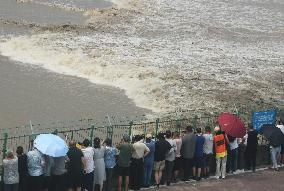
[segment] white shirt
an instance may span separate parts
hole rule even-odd
[[[237,137],[234,141],[229,143],[230,147],[230,150],[234,150],[234,149],[238,148],[238,146]]]
[[[168,161],[174,161],[175,159],[175,155],[176,157],[175,152],[177,149],[176,142],[174,140],[170,139],[166,139],[166,141],[168,141],[172,147],[168,153],[167,151],[166,158],[164,158]]]
[[[212,154],[213,152],[213,135],[211,134],[203,134],[203,136],[205,139],[204,145],[203,148],[203,153],[208,154]]]
[[[83,148],[82,150],[84,157],[84,158],[86,162],[86,173],[90,173],[93,172],[95,167],[94,166],[94,149],[91,147],[86,147],[88,148]]]
[[[176,156],[177,157],[181,157],[180,151],[181,149],[182,143],[182,139],[180,138],[178,139],[174,139],[177,149],[176,150],[176,154],[175,152]]]
[[[277,125],[278,129],[279,127],[280,129],[284,135],[284,125]]]
[[[145,153],[145,152],[149,152],[151,150],[142,142],[137,142],[133,144],[133,145],[135,151],[132,156],[133,158],[138,159],[143,158]]]

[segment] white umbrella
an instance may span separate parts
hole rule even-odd
[[[34,147],[38,149],[42,153],[52,157],[58,157],[65,156],[68,151],[68,147],[66,143],[63,139],[56,135],[52,134],[39,134],[34,141]]]

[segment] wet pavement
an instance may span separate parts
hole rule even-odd
[[[161,191],[173,190],[176,191],[241,191],[277,191],[284,190],[284,183],[283,179],[284,175],[284,169],[282,168],[279,173],[271,170],[258,171],[255,173],[250,172],[232,176],[228,176],[223,180],[219,180],[213,179],[203,180],[199,182],[193,181],[186,183],[182,183],[170,186],[163,186],[158,189]],[[158,190],[154,188],[150,190]]]

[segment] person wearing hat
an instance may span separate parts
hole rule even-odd
[[[129,170],[130,165],[130,161],[133,153],[134,153],[134,149],[132,145],[130,143],[130,139],[129,135],[125,134],[122,139],[121,142],[121,144],[116,148],[120,151],[119,152],[117,163],[118,184],[118,191],[121,191],[122,187],[122,177],[125,177],[125,191],[128,191],[130,168]]]
[[[155,146],[155,142],[152,138],[152,134],[147,134],[145,143],[147,147],[148,147],[150,151],[146,157],[145,155],[144,162],[144,187],[150,187],[151,183],[152,172],[153,168],[154,160]]]

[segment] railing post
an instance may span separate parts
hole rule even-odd
[[[155,133],[155,139],[157,139],[157,137],[159,126],[159,121],[160,121],[158,117],[156,120]]]
[[[108,137],[111,141],[112,144],[113,135],[113,131],[114,127],[112,124],[111,126],[107,126],[107,139]]]
[[[131,120],[129,124],[129,137],[131,137],[132,133],[133,120]]]
[[[181,126],[181,122],[180,118],[177,118],[176,121],[176,132],[179,132],[180,133]]]
[[[4,133],[3,137],[4,139],[2,151],[2,161],[6,156],[7,147],[6,149],[7,146],[8,134],[8,133]]]
[[[198,117],[199,116],[195,115],[193,123],[193,127],[195,131],[197,127],[197,123]]]
[[[144,139],[146,137],[147,131],[147,124],[146,123],[142,124],[144,125]]]
[[[7,147],[8,133],[4,133],[3,136],[4,139],[2,151],[2,162],[3,160],[6,156]],[[1,170],[0,182],[1,182],[0,186],[0,190],[4,189],[3,188],[3,181],[4,169],[2,165]]]
[[[95,128],[95,124],[92,124],[91,127],[90,140],[91,146],[93,146],[93,140]]]
[[[72,129],[71,134],[71,140],[73,140],[74,136],[74,131]]]

